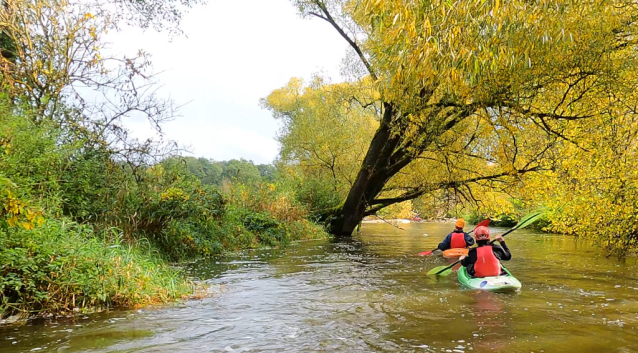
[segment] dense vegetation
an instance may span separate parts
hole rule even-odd
[[[325,236],[321,228],[306,220],[307,210],[297,201],[294,187],[278,176],[276,168],[243,160],[214,162],[203,159],[175,157],[173,145],[152,141],[138,141],[129,137],[122,119],[131,116],[144,116],[159,129],[163,121],[173,116],[172,103],[155,96],[150,89],[154,83],[148,60],[142,52],[138,58],[101,57],[102,36],[107,29],[115,29],[117,18],[159,21],[180,19],[172,2],[142,3],[123,1],[119,9],[133,11],[128,15],[110,16],[108,4],[102,3],[18,0],[6,3],[0,12],[2,40],[0,103],[0,318],[10,316],[56,315],[120,306],[133,306],[178,299],[192,292],[193,288],[183,272],[169,263],[246,248],[286,245],[292,241]],[[144,17],[149,11],[158,18]],[[91,101],[83,98],[91,90]],[[93,99],[96,91],[103,98]]]
[[[283,144],[282,161],[300,175],[305,185],[318,185],[313,210],[324,220],[333,234],[349,236],[361,219],[400,202],[411,201],[429,215],[448,209],[454,214],[465,212],[512,217],[534,207],[548,210],[547,229],[600,240],[608,249],[623,251],[637,247],[638,227],[635,177],[638,124],[635,104],[637,81],[636,31],[638,8],[633,0],[580,1],[562,0],[534,1],[462,1],[294,0],[302,16],[323,20],[351,46],[344,69],[348,82],[333,84],[326,78],[316,78],[306,83],[293,78],[288,85],[271,93],[262,103],[285,125],[279,141]],[[337,196],[325,197],[330,189]]]
[[[236,168],[232,177],[224,178],[225,192],[218,185],[206,185],[174,157],[159,164],[133,169],[116,160],[108,150],[88,148],[85,140],[63,142],[68,132],[47,121],[36,123],[24,116],[14,117],[4,115],[0,120],[0,141],[4,141],[0,158],[0,187],[3,215],[0,227],[0,288],[1,310],[4,314],[23,313],[64,313],[80,308],[133,305],[178,298],[191,290],[183,275],[168,266],[167,262],[219,254],[225,251],[262,246],[281,246],[293,241],[322,235],[321,230],[304,219],[305,211],[294,199],[294,194],[283,191],[286,186],[267,182],[257,173],[245,182]],[[231,161],[223,165],[242,165],[248,170],[259,170],[251,162]]]

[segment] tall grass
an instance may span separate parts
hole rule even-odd
[[[93,233],[92,228],[72,222],[49,220],[40,227],[30,231],[18,228],[0,229],[0,308],[0,316],[17,315],[24,317],[51,314],[61,315],[117,307],[132,307],[154,303],[161,303],[180,298],[191,292],[191,285],[180,271],[170,267],[163,259],[148,246],[134,245],[121,242],[119,234],[112,229],[109,235],[115,242],[108,242],[104,238]]]
[[[239,231],[252,240],[252,246],[283,246],[295,241],[323,238],[328,236],[324,228],[308,220],[309,212],[306,207],[298,202],[295,197],[295,190],[291,190],[283,184],[278,185],[265,183],[254,185],[247,185],[239,184],[232,187],[229,193],[229,204],[226,219],[230,224],[236,224]],[[245,243],[239,245],[245,247],[251,246]]]

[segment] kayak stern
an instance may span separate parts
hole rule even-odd
[[[472,277],[468,275],[465,267],[461,267],[457,273],[459,281],[461,284],[469,288],[490,291],[518,291],[522,286],[521,282],[513,276],[511,274],[507,269],[503,267],[507,275],[478,278]]]

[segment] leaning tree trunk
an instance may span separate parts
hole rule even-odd
[[[333,213],[329,228],[330,233],[337,236],[350,236],[366,215],[373,214],[382,208],[394,203],[413,199],[424,193],[425,189],[414,191],[395,199],[377,199],[387,182],[418,156],[433,140],[434,134],[427,134],[428,129],[424,129],[423,135],[418,142],[405,140],[402,135],[396,118],[398,113],[391,103],[383,103],[384,112],[379,126],[371,142],[359,172],[342,207]],[[436,126],[429,126],[439,134],[450,129],[461,119],[470,115],[472,111],[465,109],[460,111],[450,110],[445,113],[445,117],[456,116],[437,128]],[[440,113],[440,110],[434,110],[431,114],[435,115]],[[428,91],[421,98],[425,100]]]
[[[330,233],[337,236],[349,237],[364,218],[369,204],[381,191],[386,183],[397,171],[391,165],[391,158],[400,140],[400,136],[392,133],[390,123],[396,113],[391,104],[384,104],[384,114],[379,126],[371,142],[359,172],[342,207],[334,214],[329,226]]]

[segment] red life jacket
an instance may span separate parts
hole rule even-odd
[[[467,246],[465,239],[465,233],[461,232],[452,232],[450,246],[450,248],[466,248]]]
[[[492,250],[492,246],[484,246],[476,248],[477,255],[477,259],[474,265],[475,277],[485,277],[496,276],[500,275],[501,270],[500,267],[500,262],[495,256]]]

